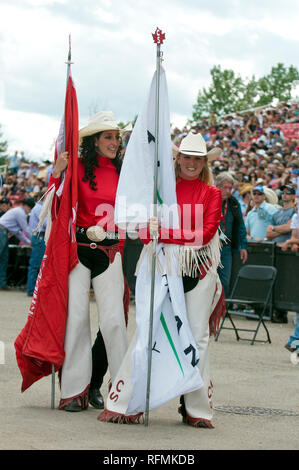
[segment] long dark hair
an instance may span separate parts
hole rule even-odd
[[[89,181],[89,186],[92,190],[97,191],[97,182],[95,181],[94,168],[99,167],[98,162],[98,152],[93,141],[97,138],[103,133],[99,132],[90,136],[83,137],[82,142],[79,148],[79,154],[82,159],[83,164],[85,169],[85,173],[82,179],[85,182]],[[120,172],[122,162],[121,155],[122,144],[120,140],[120,144],[115,158],[111,160],[111,161],[116,168],[118,175]]]

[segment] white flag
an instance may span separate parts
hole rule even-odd
[[[175,245],[165,245],[160,242],[157,246],[153,317],[153,331],[151,375],[149,408],[154,409],[177,396],[188,393],[202,387],[203,383],[197,364],[200,359],[195,341],[188,324],[182,278],[179,274],[179,247]],[[135,291],[136,299],[136,317],[137,329],[109,393],[106,410],[99,416],[102,421],[123,419],[119,415],[133,417],[145,411],[146,407],[147,375],[148,371],[148,349],[151,290],[151,261],[154,242],[144,247],[138,267],[138,272]],[[147,223],[151,215],[151,207],[153,203],[154,177],[156,73],[152,81],[149,96],[143,111],[138,117],[126,151],[120,175],[115,208],[115,221],[117,225],[132,223],[140,224]],[[158,190],[159,216],[162,225],[166,228],[179,228],[176,194],[176,185],[171,143],[167,88],[165,73],[162,68],[160,81]],[[169,219],[169,206],[173,216]]]
[[[155,119],[156,71],[151,82],[149,95],[144,107],[137,119],[127,146],[119,180],[115,204],[115,224],[123,228],[129,223],[133,225],[146,224],[153,214],[154,168],[155,146]],[[175,188],[175,180],[170,129],[170,120],[166,76],[164,70],[161,66],[159,97],[160,95],[159,115],[158,158],[159,162],[158,171],[158,216],[163,227],[168,228],[179,228],[176,193]]]

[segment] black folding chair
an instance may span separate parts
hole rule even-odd
[[[270,335],[268,330],[264,321],[265,312],[270,303],[271,295],[277,272],[276,268],[272,266],[250,265],[246,265],[240,269],[233,287],[230,298],[226,298],[226,314],[223,319],[215,339],[216,342],[219,337],[221,330],[226,329],[235,331],[237,341],[242,340],[251,341],[252,346],[256,341],[263,342],[267,342],[271,343]],[[234,315],[258,320],[255,329],[243,328],[238,328],[232,319],[233,314]],[[236,305],[243,305],[255,310],[255,315],[248,315],[248,313],[231,309]],[[256,337],[261,324],[267,333],[267,340],[258,340]],[[240,331],[254,332],[252,339],[240,337],[238,333]],[[227,327],[223,326],[226,319],[230,320],[232,327]]]

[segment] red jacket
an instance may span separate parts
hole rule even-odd
[[[91,226],[98,225],[102,226],[105,230],[118,232],[118,228],[114,223],[114,212],[115,200],[119,176],[115,167],[110,159],[102,156],[98,156],[98,163],[99,167],[95,167],[94,171],[95,179],[97,185],[96,190],[92,190],[89,185],[89,181],[85,182],[82,180],[85,174],[85,168],[80,158],[78,161],[78,199],[77,226],[83,227],[87,228]],[[54,183],[56,190],[58,189],[62,178],[55,178],[51,176],[49,182],[49,187]],[[120,241],[120,251],[122,252],[124,244],[123,237]]]
[[[194,180],[187,180],[180,177],[176,186],[177,202],[179,210],[180,224],[180,229],[175,230],[161,228],[159,235],[159,242],[186,245],[202,246],[208,244],[215,234],[219,226],[221,218],[221,213],[222,199],[220,190],[216,187],[210,186],[198,179]],[[140,237],[144,243],[149,243],[151,240],[148,233],[148,229],[140,229]],[[200,211],[202,215],[202,219],[199,218]]]
[[[78,161],[78,200],[77,225],[86,228],[98,224],[107,229],[107,225],[106,221],[109,222],[108,230],[112,231],[114,227],[114,210],[115,200],[119,176],[114,165],[109,158],[98,156],[98,163],[99,167],[95,167],[94,171],[95,179],[97,186],[96,190],[92,190],[89,185],[89,181],[81,181],[85,174],[85,168],[80,158]],[[54,183],[57,191],[60,184],[61,179],[50,176],[49,186]],[[101,206],[107,208],[107,212],[110,206],[110,213],[100,214]]]

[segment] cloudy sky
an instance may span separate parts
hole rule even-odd
[[[245,77],[266,75],[278,62],[299,67],[299,0],[76,0],[0,0],[0,122],[4,136],[8,140],[10,153],[23,150],[28,157],[36,160],[53,158],[53,143],[57,135],[64,104],[68,47],[68,35],[72,37],[72,72],[76,86],[81,127],[85,125],[89,116],[101,110],[112,110],[118,120],[126,122],[133,119],[142,107],[155,69],[155,55],[156,49],[151,36],[157,26],[166,33],[166,40],[162,48],[169,92],[169,99],[172,123],[181,126],[191,117],[198,90],[210,84],[210,69],[215,65],[232,69]]]

